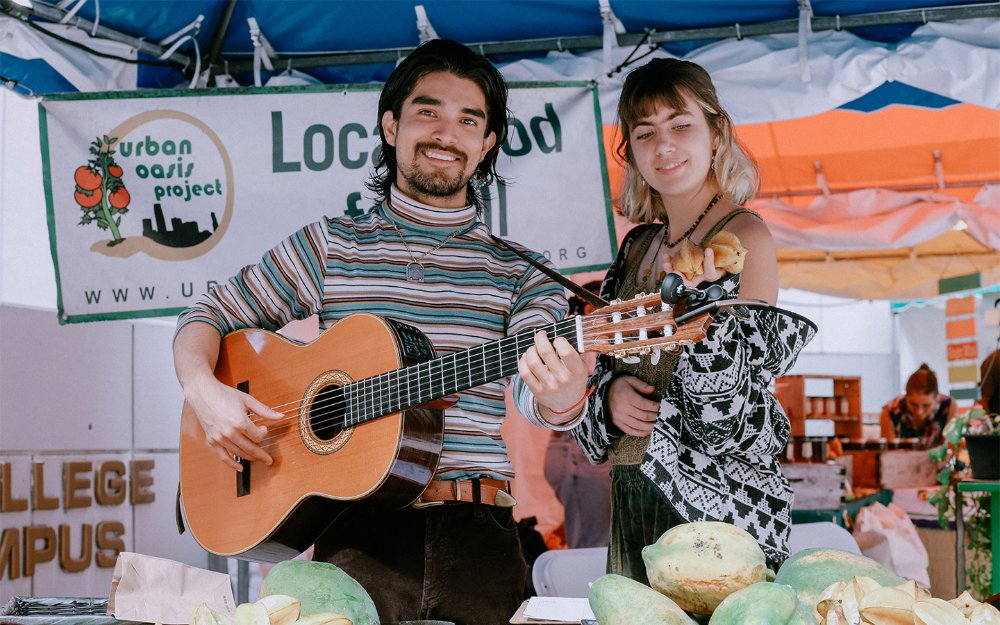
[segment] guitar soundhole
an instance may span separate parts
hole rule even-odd
[[[318,441],[325,442],[331,441],[341,433],[345,427],[346,402],[340,386],[326,386],[315,395],[311,404],[309,416],[310,428]]]

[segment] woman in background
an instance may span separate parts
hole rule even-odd
[[[944,425],[956,415],[956,406],[951,397],[940,393],[936,374],[924,362],[908,379],[904,394],[892,400],[883,407],[881,418],[882,437],[888,439],[898,439],[913,438],[919,439],[921,448],[929,448],[941,444]]]

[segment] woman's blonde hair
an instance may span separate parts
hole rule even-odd
[[[630,133],[635,124],[651,115],[657,105],[666,105],[677,111],[685,110],[684,94],[688,94],[698,103],[718,141],[709,175],[713,177],[725,198],[737,205],[743,205],[755,197],[760,187],[760,176],[756,162],[735,135],[731,118],[721,105],[709,74],[700,66],[692,62],[667,58],[658,58],[631,72],[626,76],[618,106],[618,123],[620,136],[615,152],[625,166],[625,176],[620,199],[620,211],[633,223],[648,223],[665,217],[662,202],[658,194],[648,185],[639,172],[631,152]]]

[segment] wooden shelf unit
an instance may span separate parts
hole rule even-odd
[[[805,437],[805,419],[829,419],[834,421],[836,438],[862,439],[861,378],[856,376],[814,375],[790,375],[780,377],[775,380],[775,395],[791,421],[791,437]],[[831,380],[833,389],[832,397],[811,397],[806,394],[806,379],[816,379]],[[817,413],[816,408],[822,409]]]

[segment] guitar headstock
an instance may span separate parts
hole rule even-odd
[[[678,304],[672,307],[664,303],[660,294],[640,294],[626,301],[617,300],[582,317],[581,326],[584,351],[592,351],[620,358],[626,358],[653,353],[654,349],[672,352],[679,350],[682,346],[692,344],[704,339],[712,317],[708,314],[699,315],[681,324],[675,322],[675,317],[683,314],[684,304]]]

